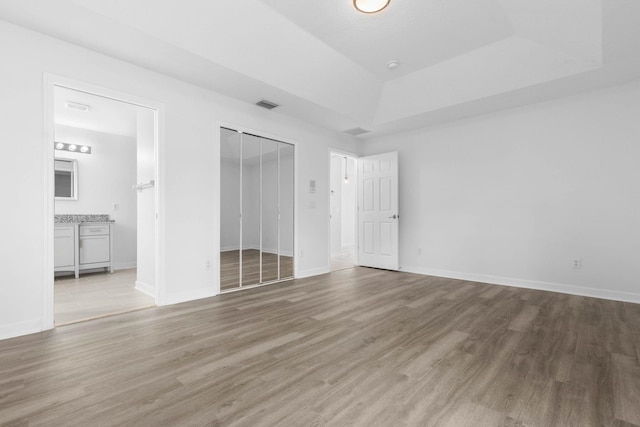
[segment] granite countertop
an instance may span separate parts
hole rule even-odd
[[[54,223],[59,224],[91,223],[114,223],[115,221],[110,219],[108,214],[62,214],[60,215],[54,215]]]

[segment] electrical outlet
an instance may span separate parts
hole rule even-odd
[[[420,255],[422,255],[422,248],[418,248],[417,250],[417,254]]]
[[[120,209],[120,205],[116,203],[117,204],[113,204],[113,211],[118,211]]]
[[[211,269],[211,261],[207,260],[209,261],[206,261],[206,269],[209,270]]]
[[[299,252],[301,260],[303,257],[304,259],[304,252],[301,248]]]
[[[581,258],[575,258],[577,259],[573,259],[572,266],[573,269],[581,269],[582,262]]]

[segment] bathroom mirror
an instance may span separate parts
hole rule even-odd
[[[77,160],[71,159],[55,158],[54,163],[55,181],[55,200],[78,200],[78,172]]]

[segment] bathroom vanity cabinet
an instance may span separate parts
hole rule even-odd
[[[102,223],[95,223],[55,224],[54,271],[58,272],[67,271],[74,272],[76,279],[83,270],[91,270],[101,268],[105,268],[113,274],[113,230],[114,224],[110,222]]]
[[[78,258],[79,254],[78,247],[78,224],[56,224],[54,230],[54,272],[61,272],[70,271],[75,273],[76,279],[78,276]]]

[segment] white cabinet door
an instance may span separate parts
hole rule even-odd
[[[74,268],[75,262],[75,237],[74,226],[57,226],[54,230],[54,268],[70,267]]]
[[[110,240],[109,235],[103,235],[99,236],[80,236],[80,264],[82,265],[86,264],[103,263],[110,261]]]
[[[377,155],[359,158],[358,190],[359,206],[358,218],[359,258],[359,265],[394,270],[399,269],[398,240],[398,159],[397,152],[392,152]]]

